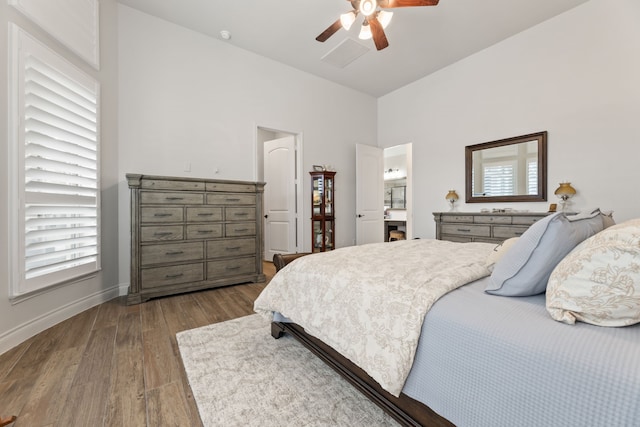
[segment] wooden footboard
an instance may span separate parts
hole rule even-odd
[[[330,347],[318,339],[307,334],[302,327],[291,323],[272,322],[271,327],[271,333],[274,338],[279,338],[285,333],[289,333],[347,380],[366,396],[403,425],[412,426],[456,427],[451,423],[438,415],[425,405],[403,394],[398,398],[385,391],[370,377],[361,369]]]

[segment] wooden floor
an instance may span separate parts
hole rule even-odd
[[[17,415],[14,427],[65,426],[202,426],[198,412],[184,373],[175,336],[177,332],[243,316],[253,313],[253,302],[267,283],[234,286],[156,299],[139,305],[126,306],[122,297],[88,310],[41,333],[0,356],[0,418]],[[265,273],[268,282],[275,272],[273,264],[265,263]]]

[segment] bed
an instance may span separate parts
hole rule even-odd
[[[597,209],[585,214],[571,219],[560,213],[539,221],[516,241],[509,244],[455,243],[423,239],[366,245],[301,257],[280,270],[255,302],[256,311],[272,319],[272,335],[292,334],[404,425],[465,426],[640,426],[640,229],[640,219],[609,227]],[[422,288],[441,288],[436,298]],[[437,260],[423,260],[435,253],[444,255]]]

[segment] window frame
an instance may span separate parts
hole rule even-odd
[[[8,205],[9,215],[9,289],[10,299],[15,303],[58,287],[77,282],[96,275],[101,269],[101,193],[100,167],[101,163],[100,148],[100,84],[98,80],[82,70],[41,42],[14,23],[9,23],[9,75],[8,82],[9,102],[8,143],[9,201]],[[26,57],[30,55],[78,85],[95,95],[95,161],[96,183],[95,193],[96,235],[96,250],[95,259],[90,262],[27,279],[25,266],[26,260],[26,192],[25,177],[26,161],[25,157],[26,139],[25,123],[26,89],[25,81],[26,69]]]

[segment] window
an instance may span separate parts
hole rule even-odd
[[[11,209],[11,216],[13,235],[11,240],[12,296],[16,297],[94,273],[100,269],[99,206],[99,120],[98,102],[99,86],[96,80],[79,70],[16,26],[11,23],[11,44],[12,48],[10,86],[10,180],[18,209]]]

